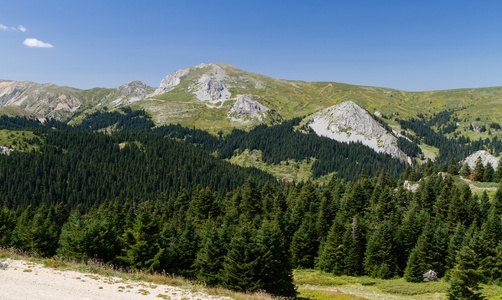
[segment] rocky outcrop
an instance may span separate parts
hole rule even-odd
[[[226,100],[230,98],[231,94],[225,84],[226,81],[232,81],[223,68],[216,64],[203,64],[205,63],[175,71],[164,78],[157,89],[149,96],[152,97],[161,94],[167,93],[175,89],[182,81],[183,77],[190,77],[184,87],[188,91],[195,95],[196,98],[201,101],[207,101]],[[201,72],[200,69],[207,69]]]
[[[202,83],[194,93],[197,99],[201,101],[226,100],[230,98],[231,94],[228,90],[220,81],[212,79],[208,79]]]
[[[257,101],[250,95],[246,95],[239,96],[236,102],[227,114],[227,119],[233,122],[246,123],[256,119],[261,122],[266,116],[265,112],[270,110],[261,104]]]
[[[130,103],[144,99],[151,92],[152,88],[148,86],[143,82],[139,81],[133,81],[117,88],[116,87],[116,92],[109,95],[108,98],[112,98],[118,97],[111,102],[112,106],[113,105],[125,104]]]
[[[178,70],[170,74],[163,79],[160,84],[158,88],[150,95],[148,96],[153,96],[169,92],[169,91],[173,90],[176,86],[180,84],[181,80],[181,78],[189,73],[191,69],[196,68],[198,67],[196,65],[195,67],[191,67]]]
[[[415,191],[419,188],[419,184],[417,183],[412,184],[407,180],[405,180],[403,184],[403,188],[408,190]]]
[[[307,118],[307,125],[314,130],[319,135],[331,138],[341,142],[360,142],[378,152],[390,154],[392,156],[401,160],[411,162],[411,161],[397,146],[397,140],[395,136],[388,132],[377,122],[373,118],[367,111],[351,101],[348,101],[332,106],[316,113]]]
[[[498,166],[499,159],[492,155],[488,152],[484,150],[480,150],[472,154],[462,161],[462,163],[467,163],[471,169],[475,169],[477,159],[480,157],[482,162],[485,167],[488,162],[489,162],[495,170],[499,167]]]
[[[1,146],[0,146],[0,154],[8,154],[14,150],[10,148],[9,147]]]

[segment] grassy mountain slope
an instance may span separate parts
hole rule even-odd
[[[129,106],[134,109],[143,109],[152,114],[157,125],[175,123],[207,130],[215,133],[222,129],[225,133],[235,127],[249,129],[261,123],[257,120],[245,124],[229,121],[226,116],[240,94],[248,94],[270,110],[263,122],[270,125],[282,120],[311,114],[325,108],[344,101],[350,100],[372,113],[378,111],[391,118],[390,125],[396,125],[391,121],[395,117],[406,119],[414,117],[418,114],[428,115],[446,110],[455,110],[460,122],[467,126],[475,121],[481,125],[487,125],[502,119],[502,87],[497,87],[419,92],[409,92],[386,88],[353,85],[334,82],[309,82],[277,79],[241,70],[226,64],[203,64],[198,66],[187,68],[179,79],[179,83],[171,87],[168,92],[151,96],[154,89],[139,82],[133,82],[115,89],[96,88],[87,90],[82,90],[50,84],[39,84],[28,82],[0,81],[0,114],[17,115],[35,115],[39,117],[51,117],[65,120],[89,111],[95,111],[96,107],[107,107],[112,110],[118,107]],[[195,94],[209,79],[217,80],[230,91],[231,96],[220,101],[200,101]]]

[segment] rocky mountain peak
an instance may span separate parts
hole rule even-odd
[[[152,88],[148,86],[142,81],[133,81],[119,87],[115,88],[118,93],[112,93],[107,96],[108,99],[115,99],[110,103],[115,106],[130,103],[141,100],[147,97],[147,96],[152,90]]]
[[[224,83],[225,80],[230,80],[223,68],[216,64],[207,64],[203,63],[198,65],[178,70],[170,74],[163,79],[158,88],[149,96],[154,96],[172,91],[180,84],[185,77],[192,77],[187,79],[190,81],[187,90],[194,94],[199,101],[225,100],[230,98],[231,94]]]
[[[227,114],[227,119],[233,122],[247,123],[254,119],[262,122],[266,116],[265,112],[270,110],[255,100],[253,96],[245,94],[238,97],[236,102]]]
[[[378,152],[387,153],[404,161],[411,161],[397,146],[397,138],[393,135],[385,130],[379,123],[374,120],[370,113],[365,110],[352,101],[347,101],[336,105],[329,107],[310,116],[306,120],[309,127],[313,129],[318,135],[331,138],[341,142],[360,142]]]

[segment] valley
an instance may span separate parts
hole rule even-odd
[[[136,80],[114,89],[99,88],[86,90],[27,82],[0,81],[0,145],[7,148],[0,156],[0,244],[7,258],[9,249],[18,249],[27,256],[51,260],[60,257],[88,265],[88,258],[96,258],[105,268],[110,266],[146,274],[175,274],[198,284],[233,293],[265,293],[267,297],[322,299],[442,299],[453,293],[480,293],[492,300],[500,290],[502,258],[502,169],[499,164],[502,147],[502,110],[501,87],[424,92],[409,92],[328,82],[309,82],[281,80],[240,70],[225,64],[202,64],[176,71],[164,78],[156,89]],[[422,274],[430,270],[436,271],[439,281],[424,281]],[[476,279],[469,282],[461,281],[468,274]]]

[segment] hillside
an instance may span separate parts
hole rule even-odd
[[[458,133],[476,138],[480,137],[487,138],[486,134],[466,133],[461,130],[472,126],[476,128],[486,127],[502,118],[502,87],[498,87],[418,92],[409,92],[386,88],[362,86],[333,82],[311,82],[277,79],[241,70],[226,64],[202,64],[173,72],[164,78],[156,89],[148,86],[141,82],[132,82],[114,89],[97,88],[88,90],[81,90],[68,87],[60,87],[53,84],[38,84],[30,82],[0,81],[0,113],[12,115],[33,115],[43,118],[49,117],[66,120],[101,107],[112,109],[126,105],[134,109],[143,109],[152,114],[154,120],[157,125],[176,123],[216,132],[220,130],[227,132],[234,127],[249,129],[261,123],[273,124],[282,120],[308,115],[344,101],[352,101],[371,113],[377,112],[391,121],[395,118],[409,119],[420,114],[428,116],[447,110],[454,110],[458,121]],[[229,114],[236,101],[244,95],[267,109],[261,118],[252,118],[247,122],[239,122],[239,113],[234,113],[230,119]]]

